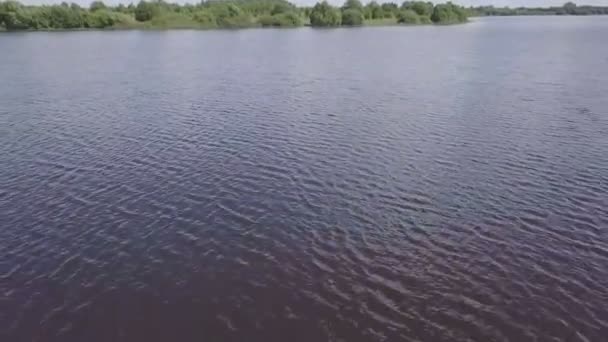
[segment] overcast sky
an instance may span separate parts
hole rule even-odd
[[[484,5],[507,6],[515,7],[522,6],[530,7],[541,6],[548,6],[561,5],[569,0],[453,0],[454,3],[467,6],[472,5]],[[573,0],[573,2],[580,4],[597,5],[608,5],[608,0]],[[63,0],[20,0],[20,2],[27,4],[42,4],[59,3],[63,1]],[[108,4],[129,3],[131,2],[136,3],[140,0],[105,0],[104,2]],[[301,5],[307,5],[316,3],[318,0],[289,0],[293,3]],[[64,0],[69,2],[74,2],[83,5],[88,5],[93,0]],[[192,3],[201,2],[198,0],[166,0],[169,2],[174,2],[183,3],[188,2]],[[400,3],[404,0],[376,0],[379,2],[393,2]],[[330,3],[336,4],[340,4],[344,2],[343,0],[329,0]],[[366,3],[370,1],[364,0],[362,2]],[[444,2],[436,0],[435,2]]]

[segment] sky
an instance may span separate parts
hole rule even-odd
[[[517,7],[521,6],[530,7],[560,6],[569,0],[452,0],[454,3],[466,6],[473,5],[488,5]],[[608,0],[570,0],[578,4],[597,5],[608,6]],[[28,4],[43,4],[60,3],[64,0],[20,0],[21,3]],[[293,3],[300,5],[308,5],[316,3],[319,0],[289,0]],[[129,3],[131,2],[136,3],[140,0],[105,0],[104,2],[108,4]],[[67,2],[74,2],[83,5],[89,5],[93,0],[65,0]],[[188,2],[193,3],[200,2],[200,0],[166,0],[170,2],[184,3]],[[376,0],[379,2],[393,2],[400,3],[404,0]],[[327,1],[333,4],[342,4],[344,0],[329,0]],[[444,2],[439,0],[429,0],[435,2]],[[364,0],[362,2],[366,3],[370,1]]]

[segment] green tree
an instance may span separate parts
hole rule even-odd
[[[577,7],[575,3],[571,2],[568,2],[563,5],[563,7],[564,11],[568,14],[572,15],[577,13]]]
[[[434,23],[443,24],[450,24],[457,23],[466,22],[468,18],[467,11],[463,7],[455,5],[450,2],[443,4],[439,4],[435,6],[431,19]]]
[[[0,26],[6,28],[7,28],[10,14],[8,13],[14,13],[15,9],[11,10],[9,6],[9,2],[0,2]]]
[[[420,18],[420,16],[414,11],[410,9],[406,9],[402,10],[398,13],[397,18],[398,23],[409,24],[419,24],[421,23]]]
[[[280,2],[275,4],[274,4],[270,12],[271,15],[275,15],[283,13],[287,13],[294,10],[294,6],[288,3],[284,2]]]
[[[90,5],[89,10],[92,12],[99,10],[103,10],[107,8],[107,6],[102,2],[104,1],[93,1]]]
[[[426,16],[430,17],[432,15],[434,7],[433,3],[429,2],[419,1],[406,1],[402,4],[401,8],[404,9],[408,9],[414,11],[417,15],[422,16]]]
[[[19,9],[23,7],[19,2],[15,1],[10,1],[0,2],[0,15],[3,14],[7,14],[10,12],[14,13],[15,12]]]
[[[113,26],[118,20],[115,12],[111,12],[107,10],[103,9],[98,9],[88,13],[85,19],[85,26],[91,28],[104,28]]]
[[[383,13],[384,18],[391,18],[396,17],[399,11],[397,4],[393,3],[383,3],[381,6]]]
[[[136,21],[147,21],[151,20],[155,16],[160,15],[160,9],[158,4],[147,2],[142,0],[138,4],[135,9],[134,13]]]
[[[309,18],[312,11],[312,8],[311,7],[307,7],[303,9],[304,16]]]
[[[6,29],[11,30],[15,30],[26,29],[30,28],[31,15],[28,10],[18,3],[13,1],[9,1],[4,3],[0,3],[0,22]]]
[[[49,12],[50,20],[49,27],[59,29],[71,29],[84,27],[84,23],[83,16],[80,10],[75,10],[70,7],[62,4],[63,5],[55,5],[50,7],[50,14]]]
[[[342,8],[344,10],[349,9],[353,9],[361,11],[363,8],[363,7],[362,3],[358,0],[346,0]]]
[[[216,24],[216,20],[214,16],[210,11],[203,9],[198,11],[193,14],[193,19],[197,22],[204,28],[209,28],[214,27],[218,24]]]
[[[358,9],[352,8],[348,8],[342,11],[342,22],[341,20],[342,25],[349,26],[359,26],[363,24],[363,16],[362,12]]]
[[[324,27],[333,26],[339,26],[341,22],[341,18],[340,11],[327,3],[327,1],[325,1],[316,4],[313,8],[310,15],[310,21],[312,26]]]
[[[265,27],[269,26],[282,27],[294,27],[302,25],[302,21],[300,17],[297,13],[293,12],[286,13],[282,13],[274,15],[266,15],[259,18],[258,21],[261,25]]]
[[[372,1],[365,6],[365,10],[367,14],[367,18],[370,19],[380,19],[384,18],[384,12],[381,6],[375,1]]]
[[[240,7],[233,3],[219,2],[212,3],[208,3],[207,6],[216,19],[217,26],[228,28],[235,28],[251,26],[255,23],[254,22],[252,15],[243,11]]]

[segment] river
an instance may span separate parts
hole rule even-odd
[[[378,27],[344,29],[265,29],[198,31],[41,32],[0,34],[0,327],[4,341],[307,341],[603,341],[608,333],[608,21],[605,17],[515,17],[478,19],[458,26]]]

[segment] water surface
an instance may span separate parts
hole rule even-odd
[[[0,35],[0,329],[2,341],[603,341],[608,333],[608,21],[604,17],[483,18],[466,25],[443,27],[385,27],[321,30],[315,29],[211,31],[14,33]]]

